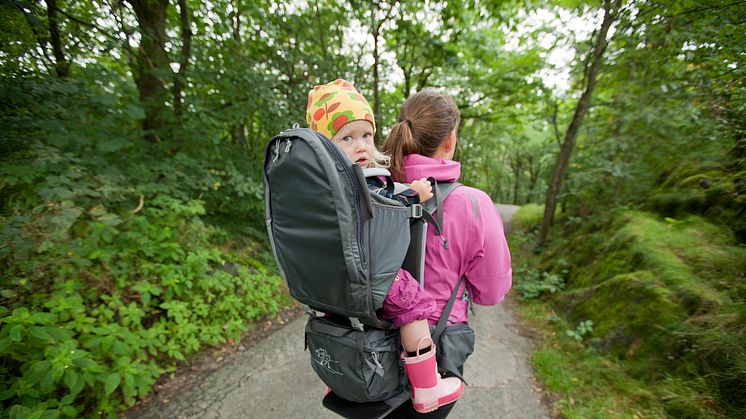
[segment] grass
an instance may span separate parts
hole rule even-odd
[[[604,417],[744,417],[746,410],[746,312],[744,308],[744,273],[746,269],[746,249],[735,240],[727,228],[711,224],[701,218],[663,219],[640,211],[619,211],[604,218],[590,218],[583,223],[558,225],[553,233],[554,240],[538,256],[532,252],[537,248],[533,234],[517,231],[510,239],[514,265],[537,267],[561,276],[566,283],[565,289],[521,302],[518,311],[524,322],[539,332],[541,340],[532,360],[538,377],[556,397],[555,413],[569,418]],[[592,330],[579,341],[568,335],[581,321],[592,320]],[[526,275],[518,270],[514,276],[516,287],[538,275]]]
[[[525,204],[512,217],[513,228],[516,230],[525,230],[540,225],[543,215],[544,209],[544,205],[534,204]]]
[[[665,416],[665,410],[657,400],[656,394],[646,385],[628,375],[622,362],[606,356],[566,335],[566,331],[572,329],[572,325],[565,320],[557,319],[556,313],[547,304],[534,300],[521,305],[519,312],[522,321],[538,331],[541,338],[538,349],[532,356],[532,365],[536,372],[537,377],[557,398],[554,404],[554,414],[570,418],[634,418],[661,417]]]

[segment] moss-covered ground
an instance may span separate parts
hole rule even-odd
[[[640,211],[622,210],[584,220],[560,220],[552,236],[556,238],[538,253],[530,225],[523,224],[524,232],[517,231],[511,239],[514,262],[516,287],[525,287],[524,281],[540,281],[561,276],[565,287],[550,287],[554,294],[545,293],[537,299],[523,299],[518,314],[543,337],[532,360],[538,377],[557,398],[556,413],[569,417],[746,417],[746,321],[745,296],[746,248],[738,242],[727,227],[714,225],[699,217],[671,219]],[[528,208],[529,214],[515,214],[520,219],[535,219],[536,208]],[[531,270],[546,271],[546,275],[523,275]]]

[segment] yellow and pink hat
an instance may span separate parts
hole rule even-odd
[[[345,124],[357,120],[367,120],[372,124],[374,132],[376,128],[372,108],[368,102],[354,87],[352,83],[342,79],[338,79],[327,84],[315,86],[309,93],[306,116],[309,127],[331,139]]]

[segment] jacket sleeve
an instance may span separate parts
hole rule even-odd
[[[366,179],[369,189],[374,192],[387,198],[397,200],[401,202],[408,207],[414,204],[420,204],[419,194],[414,190],[409,188],[399,193],[395,194],[390,192],[385,188],[385,184],[376,177],[370,177]]]
[[[478,205],[478,209],[472,218],[472,229],[474,248],[465,273],[468,283],[468,288],[473,302],[482,305],[493,305],[499,303],[511,288],[512,282],[512,276],[511,257],[505,236],[501,218],[490,198],[483,192],[471,189],[470,193],[476,191],[474,199]]]

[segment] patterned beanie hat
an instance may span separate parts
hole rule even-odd
[[[372,109],[368,102],[354,87],[352,83],[342,79],[337,80],[324,85],[316,85],[309,93],[306,117],[310,128],[326,136],[330,139],[347,123],[357,120],[368,120],[373,126],[374,133],[376,128]]]

